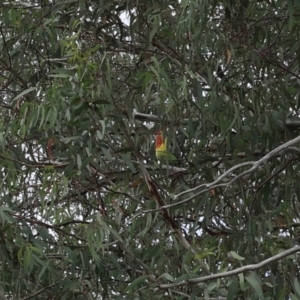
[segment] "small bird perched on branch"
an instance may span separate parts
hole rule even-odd
[[[178,160],[177,159],[173,154],[168,151],[167,146],[167,139],[165,139],[164,140],[162,131],[158,130],[154,132],[155,136],[155,149],[156,157],[158,160],[170,162],[175,163],[173,162]]]

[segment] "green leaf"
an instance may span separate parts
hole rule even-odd
[[[32,91],[38,89],[35,87],[31,87],[23,91],[14,98],[13,99],[12,101],[16,100],[29,93],[32,92]]]
[[[82,165],[82,161],[80,156],[81,155],[77,154],[77,167],[80,171]]]
[[[9,214],[9,212],[12,212],[12,209],[8,207],[2,206],[0,208],[0,219],[4,222],[15,222],[15,221]]]
[[[237,286],[237,282],[235,281],[233,281],[229,286],[228,290],[227,299],[235,299],[233,298],[237,295],[238,291]]]
[[[240,261],[245,260],[245,259],[246,258],[242,257],[235,252],[234,251],[230,251],[228,254],[232,257],[235,258],[235,259]]]
[[[256,273],[252,272],[250,272],[250,274],[245,276],[246,281],[250,284],[255,291],[259,299],[264,299],[263,292],[261,286],[260,280],[257,278],[259,278]]]
[[[141,276],[136,279],[132,282],[125,288],[124,292],[127,292],[133,290],[135,288],[140,287],[141,284],[146,283],[146,279],[148,279],[149,275],[144,275],[142,276]]]
[[[51,74],[47,76],[50,76],[48,77],[55,78],[67,78],[71,76],[67,74]]]
[[[299,300],[299,297],[291,293],[289,295],[291,298],[291,300]]]
[[[136,170],[133,164],[131,158],[124,154],[121,154],[121,157],[122,159],[129,168],[130,168],[131,172],[134,172],[132,173],[136,172]]]
[[[169,281],[173,282],[174,280],[173,276],[168,273],[164,273],[160,275],[159,278],[167,279]]]
[[[238,276],[240,285],[240,289],[243,291],[247,290],[245,288],[245,280],[244,275],[245,274],[242,273],[238,274]]]
[[[295,291],[299,297],[300,295],[300,286],[298,281],[295,277],[294,279],[294,283],[293,281],[294,285]]]
[[[67,144],[72,141],[76,141],[76,140],[80,139],[80,136],[72,136],[68,137],[62,137],[61,140],[62,142]]]

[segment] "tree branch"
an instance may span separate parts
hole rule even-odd
[[[142,212],[146,213],[150,213],[162,210],[181,205],[187,203],[192,200],[204,193],[216,188],[223,187],[227,188],[231,185],[236,181],[246,175],[254,171],[261,165],[271,158],[277,155],[280,151],[284,150],[297,143],[300,142],[300,136],[283,144],[268,153],[263,157],[257,161],[245,162],[232,167],[220,176],[214,181],[210,183],[201,184],[193,188],[184,191],[178,194],[173,196],[174,201],[175,200],[184,195],[188,193],[194,192],[195,194],[181,201],[167,205],[162,206],[156,209],[148,210]],[[227,182],[220,182],[228,176],[231,175],[234,170],[244,167],[249,165],[253,166],[251,168],[234,177],[231,181]],[[203,189],[200,191],[198,190]]]
[[[298,247],[291,248],[278,254],[263,261],[259,263],[245,266],[226,272],[215,274],[210,275],[202,277],[190,279],[181,282],[170,284],[164,284],[157,286],[160,288],[164,289],[193,284],[196,284],[216,279],[228,277],[240,274],[248,271],[252,271],[260,269],[265,266],[271,263],[282,259],[296,252],[300,251],[300,246],[296,246]]]
[[[299,142],[300,142],[300,136],[299,136],[294,139],[287,142],[281,145],[268,153],[263,157],[257,161],[251,161],[242,163],[234,166],[228,170],[211,183],[201,185],[191,189],[189,189],[174,196],[175,200],[184,195],[188,193],[195,192],[201,188],[202,187],[213,188],[216,184],[220,183],[223,179],[230,175],[232,175],[233,171],[249,165],[253,166],[249,169],[234,177],[228,184],[228,186],[232,184],[239,179],[255,170],[261,165],[267,161],[281,151]]]

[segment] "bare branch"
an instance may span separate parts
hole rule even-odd
[[[198,190],[203,187],[211,188],[215,187],[215,185],[219,183],[225,178],[230,175],[236,170],[249,165],[253,166],[249,169],[234,177],[228,184],[228,186],[232,184],[239,179],[248,174],[254,171],[261,165],[277,154],[281,151],[299,142],[300,142],[300,136],[299,136],[294,139],[287,142],[281,145],[268,153],[263,157],[257,161],[251,161],[238,164],[234,166],[228,170],[211,183],[203,185],[197,186],[195,188],[189,189],[185,191],[174,196],[175,200],[184,195],[188,193],[194,192]]]
[[[252,271],[260,269],[265,266],[271,263],[282,259],[296,252],[300,251],[300,246],[295,247],[282,252],[259,263],[245,266],[227,272],[210,275],[202,277],[196,278],[191,279],[177,283],[171,284],[164,284],[157,286],[160,288],[166,289],[167,288],[172,288],[185,285],[196,284],[208,281],[232,276],[249,271]]]

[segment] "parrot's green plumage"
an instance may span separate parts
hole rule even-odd
[[[166,142],[167,141],[163,139],[163,135],[161,131],[156,131],[155,134],[156,139],[155,140],[155,146],[156,158],[159,160],[163,161],[172,162],[177,161],[177,158],[171,153],[167,150]]]

